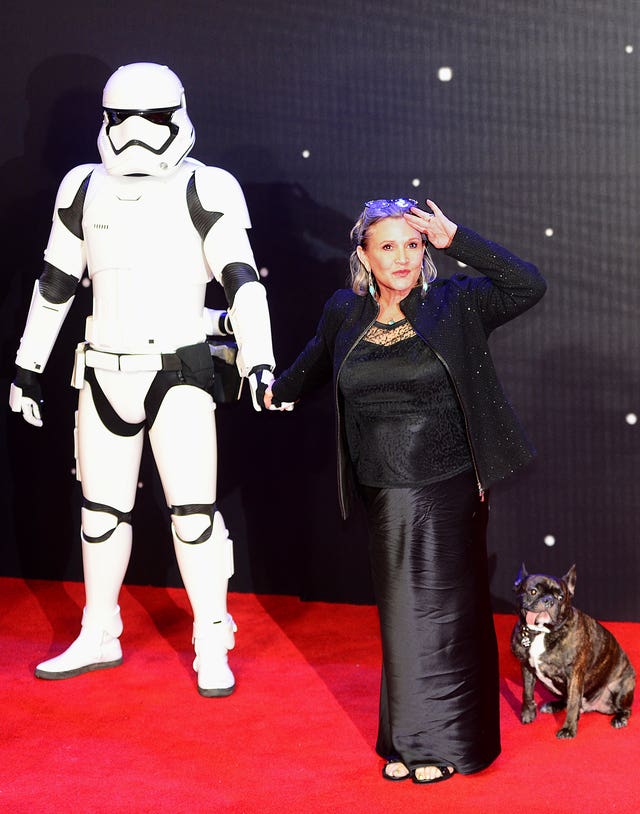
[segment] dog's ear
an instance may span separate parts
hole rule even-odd
[[[521,586],[528,576],[528,573],[525,566],[524,562],[523,562],[513,587],[514,592],[518,592]]]
[[[576,576],[576,567],[574,563],[562,579],[566,583],[570,596],[573,597],[575,592]]]

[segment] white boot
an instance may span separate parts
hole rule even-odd
[[[122,652],[119,640],[123,627],[118,600],[119,593],[128,563],[131,550],[131,525],[122,522],[114,531],[109,539],[100,543],[89,543],[82,537],[83,568],[85,581],[85,605],[80,636],[60,655],[36,666],[35,677],[46,679],[65,679],[87,672],[117,666],[122,663]],[[88,522],[83,508],[84,525]],[[90,527],[91,533],[96,532]]]
[[[193,641],[196,656],[192,666],[198,675],[198,692],[207,697],[222,697],[230,695],[235,687],[235,679],[228,664],[227,653],[235,644],[234,633],[237,629],[232,617],[228,614],[226,601],[228,580],[233,573],[233,558],[232,543],[220,512],[215,511],[211,533],[208,539],[200,543],[185,543],[178,536],[175,526],[176,522],[190,518],[175,518],[172,530],[179,569],[194,613]]]
[[[122,663],[122,652],[119,640],[123,627],[119,609],[116,605],[116,612],[109,617],[92,618],[84,608],[81,633],[73,643],[60,655],[41,663],[36,667],[35,677],[52,680],[70,678],[91,671],[118,666]]]
[[[229,695],[235,690],[235,678],[228,664],[227,651],[234,648],[237,627],[231,615],[227,614],[225,619],[219,622],[211,622],[203,624],[194,624],[193,635],[193,641],[195,652],[193,667],[198,676],[198,692],[205,697],[224,697]]]

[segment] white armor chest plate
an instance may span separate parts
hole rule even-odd
[[[146,353],[171,352],[178,347],[205,340],[203,310],[206,285],[211,278],[203,253],[202,242],[190,218],[186,198],[186,187],[193,168],[186,163],[168,178],[143,177],[139,178],[109,176],[101,166],[94,170],[85,201],[83,223],[88,273],[93,285],[93,314],[87,322],[87,339],[95,348],[124,353]]]

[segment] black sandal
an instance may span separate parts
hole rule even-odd
[[[455,769],[450,768],[448,765],[444,764],[433,763],[431,764],[427,764],[411,769],[410,774],[412,781],[417,784],[434,784],[451,778],[455,773]],[[439,770],[441,774],[435,778],[427,779],[418,779],[415,775],[416,770],[424,768],[435,768]]]

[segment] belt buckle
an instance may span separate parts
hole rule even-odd
[[[119,369],[124,372],[156,371],[162,369],[162,362],[160,354],[123,354],[119,356]]]

